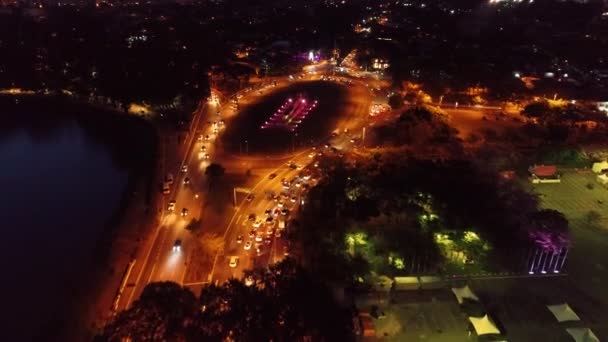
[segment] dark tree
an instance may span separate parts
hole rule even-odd
[[[400,94],[396,93],[395,93],[388,98],[388,102],[392,109],[398,109],[402,107],[403,103],[403,98]]]
[[[545,102],[536,102],[526,105],[526,106],[522,112],[522,114],[528,117],[533,118],[541,119],[541,120],[545,118],[549,115],[550,110],[549,105]]]
[[[126,338],[136,341],[155,341],[178,340],[188,335],[187,322],[193,318],[197,310],[196,299],[193,293],[175,283],[170,282],[150,283],[144,290],[140,297],[131,308],[118,314],[115,319],[106,326],[100,340],[105,341],[121,341]]]
[[[552,251],[554,252],[570,245],[569,230],[569,222],[561,212],[551,209],[541,209],[529,215],[528,219],[527,232],[529,236],[537,246],[545,250]]]
[[[216,163],[212,163],[206,167],[205,174],[208,178],[208,180],[209,188],[219,180],[225,173],[225,168],[220,164]]]

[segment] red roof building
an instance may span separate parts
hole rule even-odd
[[[531,168],[530,172],[538,177],[551,177],[556,175],[557,173],[557,167],[554,165],[536,165]]]

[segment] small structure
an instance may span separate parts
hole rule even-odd
[[[600,341],[598,337],[588,328],[569,328],[565,330],[573,337],[576,342],[598,342]]]
[[[533,165],[527,170],[530,172],[531,178],[532,183],[536,184],[541,183],[560,183],[561,181],[559,173],[557,171],[557,166],[553,165]]]
[[[416,290],[420,289],[420,285],[419,281],[417,277],[395,277],[394,280],[394,289],[397,291],[407,291]]]
[[[475,331],[478,336],[494,334],[498,335],[502,333],[500,331],[497,327],[495,323],[491,320],[487,314],[482,317],[469,317],[469,320],[473,326]]]
[[[599,174],[596,179],[601,185],[608,186],[608,174]]]
[[[552,313],[559,322],[576,321],[580,321],[579,316],[571,309],[567,303],[552,305],[547,305],[547,307]]]
[[[595,173],[601,173],[608,172],[608,161],[601,161],[603,162],[599,162],[593,163],[592,167],[592,171]]]
[[[419,279],[420,289],[425,290],[431,290],[442,289],[446,287],[446,283],[445,283],[444,279],[438,276],[420,276]]]
[[[467,300],[479,302],[479,298],[474,294],[468,286],[464,286],[464,287],[457,288],[453,288],[451,289],[455,296],[459,304],[462,304]]]

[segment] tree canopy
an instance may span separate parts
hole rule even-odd
[[[287,259],[282,262],[265,269],[248,272],[247,277],[251,283],[233,279],[221,285],[209,285],[204,287],[198,299],[188,290],[174,283],[168,282],[149,284],[140,297],[131,308],[121,313],[107,325],[97,341],[119,341],[128,337],[135,341],[298,341],[305,339],[316,341],[348,341],[353,340],[349,311],[343,309],[336,303],[330,290],[322,282],[299,266],[291,259]]]

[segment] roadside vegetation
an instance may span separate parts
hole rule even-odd
[[[353,339],[349,312],[336,303],[330,290],[321,282],[291,259],[287,259],[264,270],[257,270],[249,273],[245,280],[233,279],[221,285],[209,285],[204,288],[199,296],[175,283],[168,282],[152,283],[147,286],[140,297],[130,309],[122,312],[96,337],[95,341],[122,341],[126,338],[136,341],[293,341],[308,339],[315,341],[349,341]]]

